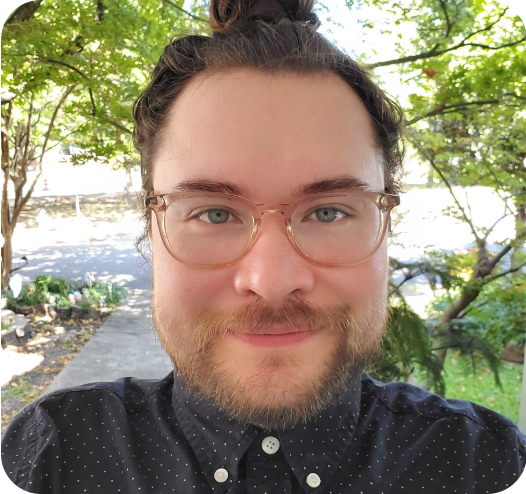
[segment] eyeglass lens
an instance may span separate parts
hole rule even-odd
[[[383,228],[383,216],[373,200],[364,196],[348,194],[344,195],[310,199],[299,204],[292,217],[291,224],[293,235],[300,249],[308,256],[317,261],[332,263],[348,263],[365,258],[375,249]],[[241,203],[230,198],[205,197],[183,198],[169,205],[165,213],[164,224],[167,239],[174,252],[184,261],[201,264],[217,264],[233,260],[243,253],[250,241],[254,225],[254,219],[249,209]]]

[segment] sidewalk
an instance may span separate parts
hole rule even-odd
[[[120,307],[115,310],[75,357],[55,378],[42,394],[46,394],[62,388],[76,386],[87,383],[99,381],[113,381],[122,377],[155,378],[161,378],[165,376],[172,370],[173,366],[169,358],[162,348],[151,323],[150,290],[133,290]]]

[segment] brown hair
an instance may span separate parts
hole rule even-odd
[[[152,191],[152,168],[159,137],[170,107],[188,82],[201,71],[221,71],[245,68],[258,70],[270,74],[291,74],[305,75],[317,73],[336,73],[357,93],[370,115],[377,143],[383,157],[386,192],[397,193],[400,187],[398,179],[402,170],[404,148],[401,133],[403,117],[401,108],[376,85],[369,74],[347,55],[336,48],[316,31],[320,24],[316,15],[312,12],[313,0],[211,0],[210,11],[210,25],[213,36],[191,35],[173,39],[165,48],[154,70],[150,83],[134,103],[133,113],[135,124],[133,136],[135,145],[140,154],[143,192],[147,194]],[[149,210],[144,208],[146,229],[138,244],[147,236],[150,224]]]

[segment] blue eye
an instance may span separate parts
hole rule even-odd
[[[208,222],[212,224],[216,224],[217,225],[226,223],[230,217],[234,218],[234,215],[230,212],[224,209],[207,209],[209,210],[202,211],[198,213],[191,217],[191,219],[197,218],[204,222]],[[200,218],[203,217],[207,219]]]
[[[309,216],[316,214],[316,218],[321,222],[326,223],[334,223],[336,218],[342,218],[350,215],[344,212],[339,209],[331,207],[325,207],[323,208],[319,208],[312,212]]]

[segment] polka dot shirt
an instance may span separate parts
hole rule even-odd
[[[111,383],[94,383],[58,391],[43,397],[27,407],[9,424],[2,441],[2,462],[7,475],[16,485],[29,492],[43,494],[143,494],[194,493],[233,494],[328,494],[351,493],[355,494],[446,493],[473,494],[498,493],[513,485],[524,470],[526,458],[526,438],[512,421],[497,413],[467,401],[445,399],[402,382],[384,383],[374,380],[366,373],[350,383],[344,396],[313,420],[285,430],[267,430],[237,422],[219,411],[211,404],[192,395],[176,373],[172,372],[162,380],[123,378]]]

